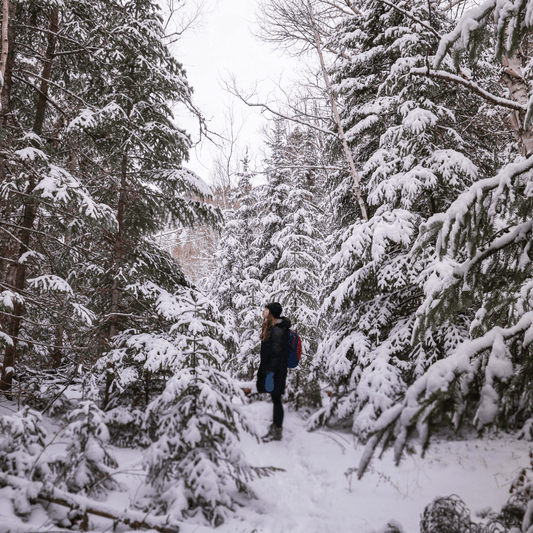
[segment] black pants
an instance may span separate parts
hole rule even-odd
[[[283,423],[284,413],[283,406],[281,400],[282,394],[277,394],[271,393],[271,396],[273,404],[273,422],[276,428],[281,428]]]

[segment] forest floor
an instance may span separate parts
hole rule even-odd
[[[418,453],[406,457],[398,467],[394,466],[391,453],[387,452],[382,459],[374,459],[368,472],[361,480],[345,475],[348,469],[356,467],[363,450],[349,433],[329,430],[306,432],[304,421],[297,412],[286,409],[283,440],[279,442],[259,443],[247,433],[241,437],[242,447],[250,463],[257,466],[276,466],[286,470],[251,483],[258,499],[241,500],[243,504],[228,521],[216,529],[218,533],[377,533],[384,530],[388,523],[394,523],[404,533],[419,533],[420,518],[426,506],[437,496],[458,495],[471,510],[473,522],[481,521],[489,510],[498,511],[508,498],[510,484],[522,467],[529,464],[528,454],[533,445],[505,434],[465,440],[434,440],[424,458]],[[118,475],[124,490],[109,494],[105,503],[122,508],[141,498],[143,477],[141,451],[111,447],[123,473]],[[0,489],[0,533],[54,533],[65,530],[53,525],[40,505],[35,505],[29,521],[23,522],[13,514],[8,488]],[[266,430],[271,418],[271,403],[257,400],[244,407],[260,428]],[[91,516],[88,530],[102,533],[113,532],[113,525],[109,520]],[[195,520],[183,523],[181,533],[208,533],[216,530]],[[131,529],[120,524],[115,531],[121,533]]]

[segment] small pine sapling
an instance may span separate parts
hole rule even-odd
[[[68,416],[69,423],[64,432],[64,437],[68,443],[65,456],[56,459],[53,465],[54,469],[57,473],[57,481],[66,487],[68,491],[76,493],[81,492],[88,495],[92,493],[99,495],[118,487],[117,482],[112,478],[113,469],[117,467],[117,462],[107,449],[109,438],[109,432],[105,422],[105,414],[91,401],[82,401],[77,409],[73,410]]]
[[[253,478],[269,475],[276,469],[270,467],[262,468],[250,466],[237,446],[240,427],[258,437],[256,431],[245,418],[244,413],[231,400],[236,397],[242,398],[242,393],[228,375],[220,369],[225,356],[225,348],[220,341],[222,330],[216,310],[208,300],[197,293],[190,291],[181,298],[181,311],[172,329],[181,357],[174,376],[168,381],[165,390],[148,408],[148,418],[157,417],[156,440],[146,452],[145,461],[148,472],[148,480],[158,493],[156,504],[158,511],[180,518],[184,516],[196,516],[200,511],[209,523],[216,525],[223,523],[236,503],[234,492],[235,488],[249,496],[254,496],[247,482]]]
[[[12,415],[0,415],[0,470],[3,475],[10,475],[24,478],[30,481],[47,481],[50,477],[50,469],[46,458],[43,453],[45,447],[46,429],[41,425],[42,415],[27,406]],[[27,517],[31,512],[30,502],[37,497],[31,484],[24,488],[19,488],[14,491],[13,496],[14,511],[18,516]]]
[[[1,472],[30,480],[43,480],[47,478],[50,472],[46,461],[42,456],[42,452],[45,446],[46,430],[41,424],[42,420],[42,415],[26,406],[12,415],[0,415],[0,462]]]
[[[513,526],[518,527],[522,526],[524,531],[529,531],[533,524],[533,451],[530,451],[529,458],[529,464],[520,471],[518,475],[511,484],[509,491],[511,495],[507,503],[503,507],[499,515],[500,521],[509,527]]]

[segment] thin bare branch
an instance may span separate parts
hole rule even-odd
[[[251,107],[260,107],[268,111],[274,115],[313,129],[320,132],[328,135],[337,136],[336,132],[319,127],[311,123],[300,120],[294,117],[292,117],[273,109],[267,104],[263,103],[252,103],[244,99],[237,95],[245,104]]]
[[[472,81],[446,71],[438,70],[431,70],[425,67],[411,69],[411,74],[422,76],[427,76],[452,82],[459,85],[465,86],[492,104],[518,111],[524,111],[526,110],[525,106],[515,101],[496,96],[490,93]]]
[[[81,98],[67,89],[56,83],[49,80],[44,80],[51,85],[64,92],[80,102],[89,109],[93,107],[88,104]],[[19,71],[28,75],[36,79],[42,80],[44,79],[40,76],[24,69],[20,69]]]
[[[365,204],[362,195],[360,185],[360,178],[355,166],[352,153],[348,145],[347,141],[335,98],[332,88],[322,52],[320,35],[316,29],[311,1],[307,0],[310,19],[315,31],[316,48],[319,56],[322,72],[338,130],[338,136],[342,143],[345,156],[350,168],[350,172],[355,183],[354,187],[354,191],[357,198],[363,219],[367,222],[368,218]]]
[[[65,114],[65,111],[57,104],[47,95],[46,95],[37,87],[22,77],[16,75],[13,72],[12,77],[18,81],[24,83],[36,91],[38,94],[43,95],[52,106],[53,107],[62,114]]]

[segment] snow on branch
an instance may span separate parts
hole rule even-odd
[[[435,57],[433,63],[434,68],[438,68],[442,62],[446,54],[455,43],[461,40],[461,47],[466,48],[469,44],[472,33],[479,28],[481,21],[486,20],[496,7],[497,0],[487,0],[486,2],[469,10],[461,17],[453,31],[442,37]]]
[[[436,215],[427,222],[429,227],[434,219],[439,218],[443,221],[442,229],[437,244],[437,252],[442,253],[443,244],[447,241],[453,243],[456,235],[463,231],[465,218],[479,199],[484,196],[491,190],[499,188],[506,184],[510,183],[512,179],[530,170],[533,166],[533,155],[526,160],[509,164],[502,169],[496,176],[477,181],[466,191],[459,196],[451,205],[445,213]],[[500,198],[500,194],[495,194],[492,200],[489,215],[496,212],[495,205]],[[448,250],[450,253],[454,250]]]
[[[480,362],[477,356],[483,352],[491,350],[487,363],[483,370],[485,382],[481,391],[480,403],[475,416],[475,420],[479,428],[492,422],[497,414],[499,397],[493,386],[494,377],[504,380],[509,378],[514,371],[504,342],[524,333],[524,346],[533,342],[533,310],[522,315],[519,321],[513,326],[507,328],[495,327],[481,337],[462,343],[451,356],[433,363],[424,374],[415,381],[407,390],[402,404],[395,405],[383,412],[374,425],[372,437],[368,441],[358,467],[358,477],[362,478],[379,443],[385,438],[385,446],[391,438],[395,441],[395,459],[398,464],[405,447],[410,430],[417,424],[423,447],[429,437],[428,420],[433,409],[439,401],[445,401],[454,391],[453,385],[462,376],[461,389],[464,390],[480,372]]]
[[[530,232],[533,227],[533,218],[523,223],[508,229],[506,233],[493,241],[491,245],[484,250],[478,253],[472,258],[459,265],[454,268],[453,273],[454,277],[463,277],[469,270],[472,266],[482,261],[489,256],[512,244],[517,240],[526,236]]]
[[[30,482],[12,475],[0,473],[0,485],[9,486],[17,490],[23,490],[34,498],[78,510],[83,514],[92,514],[126,524],[132,529],[148,528],[163,533],[178,533],[180,529],[179,522],[169,516],[150,516],[148,513],[127,508],[122,509],[99,502],[78,494],[73,494],[57,488],[51,485],[38,482]]]
[[[49,274],[51,275],[44,275],[33,278],[28,280],[28,284],[33,288],[47,292],[53,291],[65,293],[69,295],[73,295],[74,293],[71,286],[67,281],[60,277],[55,275]]]
[[[475,93],[482,97],[486,100],[495,105],[519,111],[526,111],[526,106],[523,105],[515,101],[499,97],[494,95],[482,88],[474,82],[457,75],[441,70],[431,70],[427,67],[411,68],[411,74],[421,76],[427,76],[452,82],[456,84],[462,85],[470,89]]]
[[[408,11],[404,10],[393,3],[386,0],[378,0],[381,2],[396,10],[428,30],[439,39],[442,39],[442,37],[435,29],[425,22],[421,20]]]
[[[419,317],[418,324],[424,315],[428,315],[441,301],[442,294],[451,287],[463,283],[465,278],[472,268],[480,263],[490,256],[513,244],[521,239],[525,239],[531,231],[533,227],[533,218],[515,226],[506,228],[505,233],[494,239],[490,245],[466,261],[459,263],[446,256],[431,268],[432,271],[424,285],[424,290],[426,294],[426,299],[421,305],[417,313]]]

